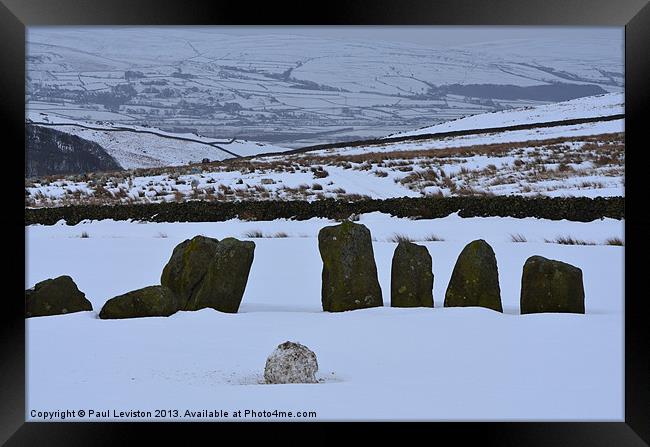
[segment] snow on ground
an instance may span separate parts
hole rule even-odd
[[[388,152],[400,150],[442,149],[490,144],[513,143],[560,138],[567,138],[617,133],[624,133],[624,119],[618,120],[541,128],[526,130],[508,131],[469,135],[389,143],[378,145],[359,146],[318,151],[313,152],[318,153],[341,154],[352,155],[361,154],[367,152]]]
[[[38,179],[26,183],[26,205],[32,207],[87,203],[143,203],[187,200],[285,200],[298,199],[311,201],[326,198],[356,199],[362,197],[381,199],[397,197],[419,197],[431,195],[530,195],[603,197],[624,195],[624,134],[606,134],[506,143],[499,148],[499,138],[495,137],[493,143],[473,146],[436,147],[435,141],[369,147],[317,151],[286,155],[259,157],[249,160],[235,160],[225,163],[138,173],[117,173],[109,175],[73,176],[58,180]]]
[[[445,85],[490,84],[525,87],[545,85],[590,85],[587,91],[621,92],[624,84],[623,29],[608,31],[598,39],[579,31],[569,39],[551,35],[494,42],[490,38],[482,45],[465,45],[453,38],[453,48],[435,36],[420,45],[401,40],[402,29],[386,30],[383,40],[367,34],[368,30],[358,29],[356,36],[340,36],[337,31],[285,29],[238,36],[226,30],[129,28],[109,29],[33,28],[27,31],[27,108],[57,113],[75,119],[109,119],[119,123],[146,122],[163,127],[187,126],[217,138],[240,137],[243,128],[248,139],[295,147],[384,135],[472,114],[539,103],[533,98],[505,99],[487,89],[479,97],[445,93]],[[138,94],[116,112],[107,111],[93,96],[127,82]],[[141,77],[125,77],[127,70],[141,72]],[[552,102],[556,96],[552,95],[542,99]]]
[[[320,311],[321,267],[316,238],[319,229],[333,222],[325,219],[298,221],[194,223],[83,222],[77,225],[31,226],[26,228],[26,288],[44,279],[64,274],[71,275],[93,304],[94,312],[27,319],[27,419],[34,420],[29,410],[90,409],[115,411],[177,409],[181,420],[186,409],[197,410],[314,411],[321,420],[415,419],[422,420],[623,420],[623,247],[605,245],[569,246],[543,242],[564,234],[601,244],[609,237],[623,237],[623,221],[604,219],[587,223],[509,218],[461,218],[456,215],[434,220],[396,219],[380,213],[362,214],[360,222],[370,227],[385,306],[390,302],[390,259],[397,243],[387,241],[397,232],[420,240],[433,233],[445,241],[420,243],[426,245],[434,259],[434,309],[396,309],[387,307],[332,314]],[[133,289],[157,283],[175,244],[198,234],[220,238],[231,236],[243,238],[247,232],[258,230],[268,235],[285,231],[287,238],[257,238],[255,257],[239,314],[224,314],[210,309],[178,313],[170,317],[104,321],[95,317],[107,299]],[[519,315],[518,301],[522,266],[527,257],[537,254],[571,263],[583,269],[586,298],[586,315],[556,314]],[[480,237],[491,243],[497,256],[504,314],[480,308],[442,308],[444,294],[456,257],[467,242]],[[309,385],[260,385],[266,358],[279,343],[289,340],[302,343],[317,353],[321,383]],[[523,235],[529,242],[511,243],[512,233]]]
[[[89,184],[87,178],[31,182],[26,185],[26,205],[32,207],[87,203],[124,203],[175,201],[189,199],[212,200],[276,200],[369,197],[377,199],[434,195],[465,195],[469,194],[575,196],[624,196],[624,119],[608,121],[410,141],[393,142],[317,150],[293,154],[265,155],[261,152],[273,152],[276,147],[256,144],[251,150],[235,143],[223,147],[241,154],[259,154],[250,160],[202,165],[180,173],[173,168],[165,168],[167,175],[125,172]],[[553,120],[594,117],[623,113],[623,94],[606,94],[543,106],[477,115],[403,135],[537,123]],[[186,152],[164,146],[147,146],[138,141],[140,134],[99,132],[103,145],[112,147],[115,155],[126,149],[129,158],[139,151],[137,161],[134,157],[128,163],[146,165],[168,157],[168,164],[179,164],[179,152],[188,157],[213,159],[218,149],[209,146],[186,148]],[[31,113],[33,120],[51,119],[45,114]],[[309,172],[315,168],[325,170],[325,178]],[[157,153],[158,160],[153,162],[145,152]],[[498,145],[507,145],[507,150],[494,149]],[[98,193],[96,183],[104,188]],[[125,144],[126,137],[134,140]]]
[[[52,126],[56,129],[97,143],[105,149],[123,168],[128,169],[183,165],[193,162],[199,162],[205,158],[212,160],[222,160],[239,156],[248,156],[271,152],[282,152],[288,149],[273,145],[243,140],[236,140],[231,143],[226,139],[220,139],[209,138],[189,133],[177,133],[167,132],[157,128],[101,122],[86,122],[72,120],[54,115],[34,112],[30,112],[27,117],[35,123],[57,123],[70,125]],[[110,131],[115,128],[125,129],[133,129],[134,132]],[[105,130],[96,130],[75,126],[82,125]],[[215,142],[226,151],[207,144]],[[135,131],[149,131],[161,134],[139,133]],[[197,142],[175,139],[179,137],[198,141]]]
[[[565,120],[597,117],[624,114],[624,93],[609,93],[607,94],[587,97],[556,103],[473,115],[412,131],[395,134],[390,136],[405,136],[454,131],[500,127]]]

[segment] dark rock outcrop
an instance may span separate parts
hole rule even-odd
[[[175,247],[172,256],[164,268],[161,277],[161,284],[171,289],[178,299],[181,310],[197,310],[209,307],[223,312],[236,313],[243,297],[254,256],[255,243],[250,241],[240,241],[234,238],[227,238],[221,241],[203,236],[196,236],[190,240],[186,240]]]
[[[174,293],[168,288],[164,286],[151,286],[135,290],[108,300],[104,305],[99,313],[99,317],[103,319],[116,319],[160,316],[169,316],[175,313],[179,310],[179,303]]]
[[[392,259],[391,280],[391,307],[434,307],[433,296],[433,286],[434,276],[432,272],[432,259],[426,247],[409,242],[399,242]]]
[[[501,302],[497,263],[495,254],[491,246],[483,240],[475,240],[467,245],[462,251],[454,267],[446,293],[444,307],[457,307],[476,306],[488,308],[501,312],[503,311]]]
[[[161,284],[169,288],[176,294],[183,309],[195,294],[208,269],[208,267],[213,260],[219,243],[217,239],[201,236],[195,236],[194,238],[186,240],[175,247],[170,259],[164,268],[161,277]]]
[[[523,268],[521,285],[520,306],[522,314],[549,312],[572,313],[585,313],[585,297],[582,270],[572,265],[560,261],[547,259],[541,256],[531,256],[525,263]]]
[[[191,297],[185,306],[185,310],[197,310],[209,307],[222,312],[234,313],[238,311],[244,293],[254,256],[255,243],[251,241],[240,241],[234,238],[227,238],[217,243],[212,259],[207,266],[207,270],[196,291]]]
[[[319,250],[323,262],[322,279],[322,291],[321,296],[323,310],[335,312],[365,308],[383,306],[382,292],[378,280],[370,232],[366,226],[347,221],[338,225],[325,227],[321,229],[318,236]]]
[[[65,275],[52,279],[48,279],[38,283],[31,289],[25,290],[26,308],[26,318],[33,317],[66,314],[75,312],[86,311],[92,311],[92,304],[85,298],[85,294],[80,291],[70,276]]]

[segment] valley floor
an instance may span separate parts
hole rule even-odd
[[[89,222],[76,225],[32,226],[26,227],[26,289],[43,279],[70,274],[93,304],[94,312],[26,319],[27,373],[27,420],[39,420],[30,410],[91,409],[117,411],[177,409],[181,421],[186,410],[248,410],[315,411],[319,420],[578,420],[623,421],[624,325],[624,247],[607,244],[607,239],[623,239],[624,222],[606,218],[588,223],[512,218],[461,218],[455,215],[433,220],[408,220],[371,212],[359,218],[370,229],[385,306],[390,304],[390,266],[397,232],[427,246],[434,262],[434,309],[375,308],[334,314],[320,311],[321,264],[316,237],[321,227],[336,223],[323,218],[300,221],[185,223]],[[199,234],[221,239],[229,235],[244,239],[257,233],[255,257],[239,314],[223,314],[211,309],[179,313],[167,318],[100,320],[96,315],[109,297],[159,282],[162,269],[177,243]],[[521,268],[528,257],[536,254],[574,264],[583,270],[587,313],[519,315]],[[504,314],[481,308],[443,308],[444,294],[456,259],[465,244],[480,237],[492,245],[497,257]],[[262,385],[265,359],[278,344],[288,340],[300,342],[317,353],[320,384],[301,385]],[[565,235],[595,245],[565,245],[549,242]],[[129,417],[120,420],[160,420]]]

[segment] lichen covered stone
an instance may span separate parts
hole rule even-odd
[[[251,241],[240,241],[234,238],[226,238],[218,243],[212,259],[207,266],[206,272],[197,289],[185,306],[185,310],[197,310],[209,307],[222,312],[236,313],[241,303],[254,257],[255,243]]]
[[[475,240],[467,245],[460,254],[456,263],[446,292],[444,304],[445,307],[457,307],[476,306],[488,308],[499,312],[503,311],[501,302],[497,263],[495,254],[491,246],[485,240]]]
[[[432,259],[426,247],[402,240],[397,246],[392,259],[391,278],[391,307],[434,307],[433,296],[433,286],[434,276],[432,272]]]
[[[522,314],[549,312],[568,313],[585,313],[585,297],[582,270],[570,264],[555,260],[551,260],[540,256],[531,256],[524,264],[521,283],[520,308]]]
[[[99,317],[103,319],[116,319],[161,316],[169,316],[177,312],[180,308],[180,304],[175,294],[168,288],[164,286],[151,286],[135,290],[108,300],[104,305],[99,313]]]
[[[208,266],[213,260],[219,241],[216,239],[203,236],[196,236],[190,240],[186,240],[175,247],[170,259],[164,268],[161,277],[161,284],[172,290],[177,296],[181,304],[183,309],[196,292],[198,286],[201,282],[207,271]]]
[[[265,365],[264,376],[266,383],[271,384],[306,383],[318,383],[315,375],[318,369],[317,359],[315,353],[303,345],[287,341],[279,345],[267,359]]]
[[[325,227],[320,230],[318,237],[319,250],[323,262],[321,295],[322,307],[324,311],[335,312],[374,307],[383,306],[382,292],[378,280],[370,232],[368,228],[363,225],[346,221],[338,225]]]
[[[31,289],[25,290],[26,310],[26,318],[42,316],[57,315],[83,311],[92,311],[92,305],[89,300],[85,298],[85,294],[79,290],[76,284],[70,276],[65,275],[50,279],[45,280],[38,283]]]

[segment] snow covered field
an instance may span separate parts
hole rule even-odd
[[[222,160],[239,156],[243,157],[271,152],[281,152],[289,149],[273,145],[243,140],[233,140],[209,138],[189,133],[174,133],[151,127],[100,122],[88,122],[69,119],[43,113],[29,112],[26,117],[35,123],[43,123],[63,132],[83,138],[97,143],[125,169],[183,165],[194,162],[199,162],[205,158],[212,160]],[[132,128],[133,132],[125,131]]]
[[[546,122],[597,117],[624,114],[624,93],[612,93],[587,97],[551,104],[473,115],[412,131],[399,133],[391,136],[405,136],[454,131],[542,123]]]
[[[259,157],[249,160],[236,160],[223,164],[211,164],[133,172],[69,176],[51,179],[32,179],[26,183],[26,205],[30,207],[56,206],[93,203],[102,204],[169,202],[186,200],[223,201],[250,200],[317,200],[327,198],[344,199],[443,196],[474,195],[575,196],[590,197],[624,196],[624,137],[621,132],[596,135],[565,137],[537,140],[520,135],[523,141],[501,143],[498,134],[490,144],[489,137],[483,137],[481,144],[449,147],[453,142],[436,140],[413,143],[400,143],[369,147],[356,147],[308,152],[299,154]],[[530,135],[530,131],[520,132]]]
[[[625,131],[624,119],[586,123],[418,140],[390,142],[315,150],[291,154],[263,155],[274,152],[274,146],[256,146],[246,149],[234,144],[223,147],[245,154],[260,154],[252,158],[192,166],[160,168],[100,175],[28,180],[26,186],[26,205],[30,207],[53,206],[90,203],[143,203],[188,200],[315,200],[326,198],[355,199],[361,197],[378,198],[469,195],[529,195],[602,197],[624,195]],[[624,113],[624,95],[613,93],[537,107],[482,114],[415,131],[411,134],[490,128],[580,118],[605,117]],[[134,154],[149,148],[132,143],[116,144],[115,148]],[[188,148],[175,148],[174,157],[198,157],[184,152]],[[31,115],[36,120],[43,120],[45,115]]]
[[[423,420],[623,420],[623,373],[624,247],[604,245],[607,238],[623,238],[623,222],[607,219],[586,223],[510,218],[461,218],[455,215],[436,220],[410,220],[374,213],[361,216],[360,222],[370,228],[385,306],[390,303],[390,262],[396,243],[389,241],[399,232],[428,247],[434,262],[434,309],[399,309],[387,307],[332,314],[320,311],[321,264],[316,237],[319,229],[333,222],[322,218],[303,221],[188,223],[87,222],[76,225],[32,226],[26,228],[26,289],[46,278],[70,274],[93,304],[94,312],[26,319],[27,347],[27,420],[38,420],[29,410],[87,409],[118,411],[176,409],[182,421],[186,409],[195,410],[316,411],[318,420],[418,419]],[[158,283],[162,269],[176,244],[198,234],[219,238],[230,236],[242,238],[256,230],[268,235],[284,232],[287,237],[256,238],[255,258],[239,314],[223,314],[210,309],[178,313],[170,317],[103,321],[95,317],[107,299],[130,290]],[[568,262],[583,269],[587,314],[545,314],[519,315],[519,291],[523,261],[535,254]],[[494,247],[498,263],[504,314],[480,308],[443,308],[444,293],[456,258],[466,243],[481,237]],[[288,340],[301,342],[317,353],[321,383],[309,385],[261,385],[265,359],[278,344]],[[566,235],[592,242],[598,245],[560,245],[543,241]],[[512,234],[522,235],[528,242],[512,242]],[[426,242],[432,234],[445,241]]]
[[[167,129],[187,127],[214,138],[241,138],[292,147],[381,136],[479,113],[562,100],[554,95],[531,96],[527,89],[540,86],[581,91],[573,97],[624,90],[623,31],[613,29],[601,35],[550,31],[544,37],[497,40],[486,33],[481,45],[466,45],[460,41],[442,42],[434,35],[418,44],[397,39],[404,29],[388,27],[380,38],[359,27],[355,37],[344,32],[285,28],[234,32],[225,28],[177,28],[129,27],[111,28],[29,27],[27,34],[27,109],[77,120],[110,120],[121,124],[144,123]],[[100,97],[126,84],[134,90],[120,107],[106,107]],[[447,90],[450,85],[484,87],[482,93]],[[499,96],[490,86],[503,86],[509,94]]]

